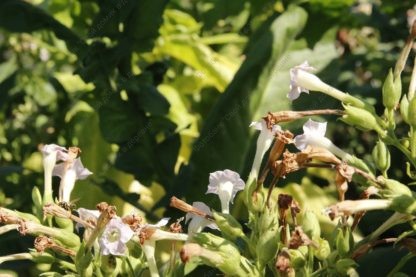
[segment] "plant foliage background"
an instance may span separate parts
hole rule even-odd
[[[38,149],[42,144],[56,143],[81,147],[84,164],[94,173],[93,177],[77,184],[72,198],[79,198],[77,205],[90,208],[100,201],[115,202],[120,210],[136,208],[144,212],[150,221],[175,212],[167,207],[170,196],[184,197],[189,202],[204,201],[214,207],[219,205],[213,196],[204,196],[210,172],[226,168],[240,172],[245,179],[254,154],[255,135],[248,127],[250,122],[264,116],[268,111],[337,108],[337,103],[323,95],[306,95],[293,104],[286,98],[289,84],[289,68],[306,60],[320,71],[321,78],[339,88],[372,101],[381,112],[381,87],[388,68],[393,67],[408,32],[407,15],[415,11],[413,1],[330,1],[322,0],[300,1],[243,0],[228,1],[208,0],[99,0],[80,1],[74,0],[1,0],[0,8],[0,206],[27,211],[31,210],[31,193],[33,186],[43,187],[42,158]],[[311,170],[308,178],[303,175],[292,176],[278,185],[298,199],[302,206],[318,211],[335,200],[336,192],[327,171]],[[340,123],[331,130],[333,141],[341,147],[368,160],[376,137],[367,132],[359,132]],[[387,246],[378,248],[359,262],[358,271],[365,276],[383,276],[404,254],[400,249]],[[33,242],[15,233],[1,237],[0,255],[17,252],[30,246]],[[370,212],[360,225],[361,233],[366,234],[388,217],[389,212]],[[0,265],[22,274],[37,274],[38,270],[31,263]],[[392,177],[405,181],[404,161],[396,159],[393,151]],[[293,4],[299,4],[307,12],[288,15],[282,21],[276,19]],[[242,201],[238,199],[233,211],[238,214]],[[401,233],[400,226],[390,232]],[[404,88],[410,80],[403,78]]]

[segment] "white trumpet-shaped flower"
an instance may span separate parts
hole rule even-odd
[[[281,127],[278,125],[274,125],[272,129],[269,129],[265,120],[263,118],[262,120],[250,123],[250,126],[260,131],[257,141],[256,147],[256,151],[252,167],[250,174],[249,179],[256,179],[258,176],[261,164],[263,157],[267,151],[270,147],[272,143],[276,133],[281,131]]]
[[[189,222],[188,229],[188,234],[191,236],[196,233],[200,232],[206,227],[213,229],[218,229],[218,227],[214,222],[210,221],[203,217],[196,215],[192,213],[188,212],[186,215],[185,219],[185,223]],[[203,212],[209,216],[213,215],[210,209],[205,203],[201,202],[193,202],[193,207]]]
[[[309,91],[316,91],[321,92],[342,102],[351,104],[357,107],[363,107],[366,105],[361,100],[345,93],[323,82],[320,78],[315,75],[310,73],[315,69],[309,65],[307,61],[306,61],[300,65],[294,67],[290,69],[290,92],[288,93],[288,97],[290,100],[294,100],[298,98],[302,92],[309,93]]]
[[[56,165],[53,170],[53,176],[59,176],[61,179],[59,190],[59,202],[69,202],[71,193],[74,187],[76,180],[81,180],[85,179],[92,174],[88,169],[84,167],[79,157],[73,160],[68,159],[64,162]]]
[[[188,240],[188,235],[186,234],[169,232],[161,230],[160,227],[165,226],[168,222],[170,218],[162,218],[158,223],[154,224],[146,224],[139,228],[138,232],[141,239],[141,246],[146,258],[148,265],[151,277],[159,277],[158,269],[154,255],[155,255],[155,251],[156,241],[161,240],[171,240],[184,241]]]
[[[324,148],[340,158],[346,160],[350,159],[350,155],[339,148],[332,143],[329,139],[325,137],[326,128],[327,124],[326,122],[317,122],[310,119],[304,124],[303,129],[304,133],[295,137],[294,140],[295,146],[300,150],[304,150],[308,145],[316,147]]]
[[[49,144],[42,147],[43,162],[44,172],[44,191],[43,200],[44,204],[51,203],[53,202],[52,195],[52,178],[53,170],[55,166],[57,161],[66,160],[67,156],[67,151],[64,147],[54,144]]]
[[[127,249],[126,244],[132,237],[134,233],[128,225],[124,223],[121,218],[116,217],[112,218],[106,226],[99,240],[100,250],[103,255],[125,255],[126,249]]]
[[[309,93],[309,90],[318,90],[318,91],[323,89],[325,85],[316,75],[309,73],[315,69],[309,65],[307,61],[306,61],[300,65],[294,67],[290,69],[290,91],[287,97],[291,100],[294,100],[298,98],[302,92]]]
[[[237,192],[244,189],[245,185],[244,181],[240,177],[239,173],[227,169],[223,171],[217,171],[210,174],[209,179],[209,183],[207,193],[213,193],[218,195],[221,201],[222,213],[229,213],[229,204],[232,203],[235,196]]]

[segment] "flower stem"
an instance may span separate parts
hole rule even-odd
[[[159,274],[154,255],[155,253],[155,241],[151,240],[146,240],[142,246],[143,251],[146,257],[151,277],[159,277]]]
[[[1,226],[0,229],[0,235],[8,232],[12,230],[17,230],[19,226],[19,224],[9,224],[7,225]]]
[[[414,217],[413,216],[396,212],[380,226],[372,233],[369,235],[367,240],[370,241],[374,240],[387,230],[396,225],[399,224],[403,223],[412,219]]]
[[[1,264],[8,261],[27,260],[33,260],[33,256],[29,253],[16,253],[18,254],[14,254],[3,256],[0,257],[0,264]]]
[[[396,276],[396,273],[411,259],[416,256],[411,252],[409,253],[403,257],[402,258],[396,265],[389,273],[387,276],[387,277],[391,277]]]
[[[410,81],[408,93],[407,97],[409,102],[414,96],[416,91],[416,56],[414,60],[414,65],[411,77],[411,81]]]

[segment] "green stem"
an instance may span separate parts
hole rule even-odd
[[[0,229],[0,235],[8,232],[13,230],[17,230],[20,225],[18,224],[9,224],[7,225],[1,226]]]
[[[396,225],[399,224],[403,223],[412,219],[414,217],[413,216],[396,212],[390,217],[387,220],[365,239],[366,242],[372,241],[376,239],[383,233],[387,230]]]
[[[416,131],[412,126],[410,129],[410,147],[411,157],[414,159],[416,159]]]
[[[408,150],[405,146],[401,144],[395,136],[393,133],[393,136],[389,134],[383,140],[386,144],[391,145],[395,147],[403,153],[415,169],[416,167],[416,156],[414,159],[412,156],[411,151]]]
[[[387,277],[391,277],[395,276],[395,272],[396,273],[411,259],[416,256],[412,253],[409,253],[403,257],[397,264],[389,273],[387,276]]]
[[[0,259],[0,264],[1,264],[8,261],[26,260],[33,260],[33,256],[29,253],[16,253],[18,254],[13,254],[5,256],[1,256]]]

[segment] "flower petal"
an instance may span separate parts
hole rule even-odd
[[[327,124],[327,122],[319,122],[309,119],[304,125],[303,127],[304,133],[308,135],[312,135],[320,137],[324,137],[326,132]]]

